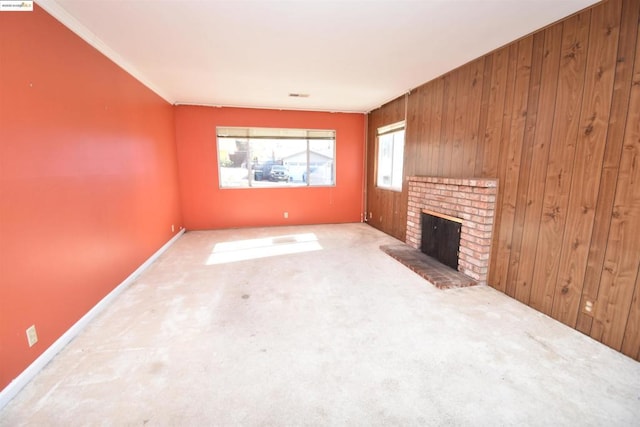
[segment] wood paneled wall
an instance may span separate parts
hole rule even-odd
[[[406,118],[405,175],[499,178],[499,194],[489,282],[495,288],[639,361],[640,357],[640,6],[639,0],[608,0],[467,64],[369,113],[367,169],[367,211],[369,224],[404,241],[408,188],[399,193],[375,187],[376,128]]]

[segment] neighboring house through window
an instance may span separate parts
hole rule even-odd
[[[323,130],[268,128],[217,127],[217,142],[220,188],[300,187],[305,186],[335,186],[335,130]]]

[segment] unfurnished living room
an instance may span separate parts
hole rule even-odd
[[[0,426],[43,425],[274,425],[541,425],[637,426],[640,409],[640,0],[244,0],[50,0],[28,1],[0,0]]]

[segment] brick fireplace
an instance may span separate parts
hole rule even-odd
[[[421,215],[424,210],[430,213],[437,213],[462,220],[458,266],[458,271],[472,278],[479,284],[487,284],[498,181],[494,179],[474,178],[450,178],[413,176],[408,179],[408,202],[406,244],[419,250],[421,246]]]

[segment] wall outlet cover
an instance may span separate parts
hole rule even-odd
[[[30,347],[31,347],[37,343],[38,339],[37,332],[35,326],[36,325],[33,325],[28,328],[27,327],[26,333],[29,346]]]

